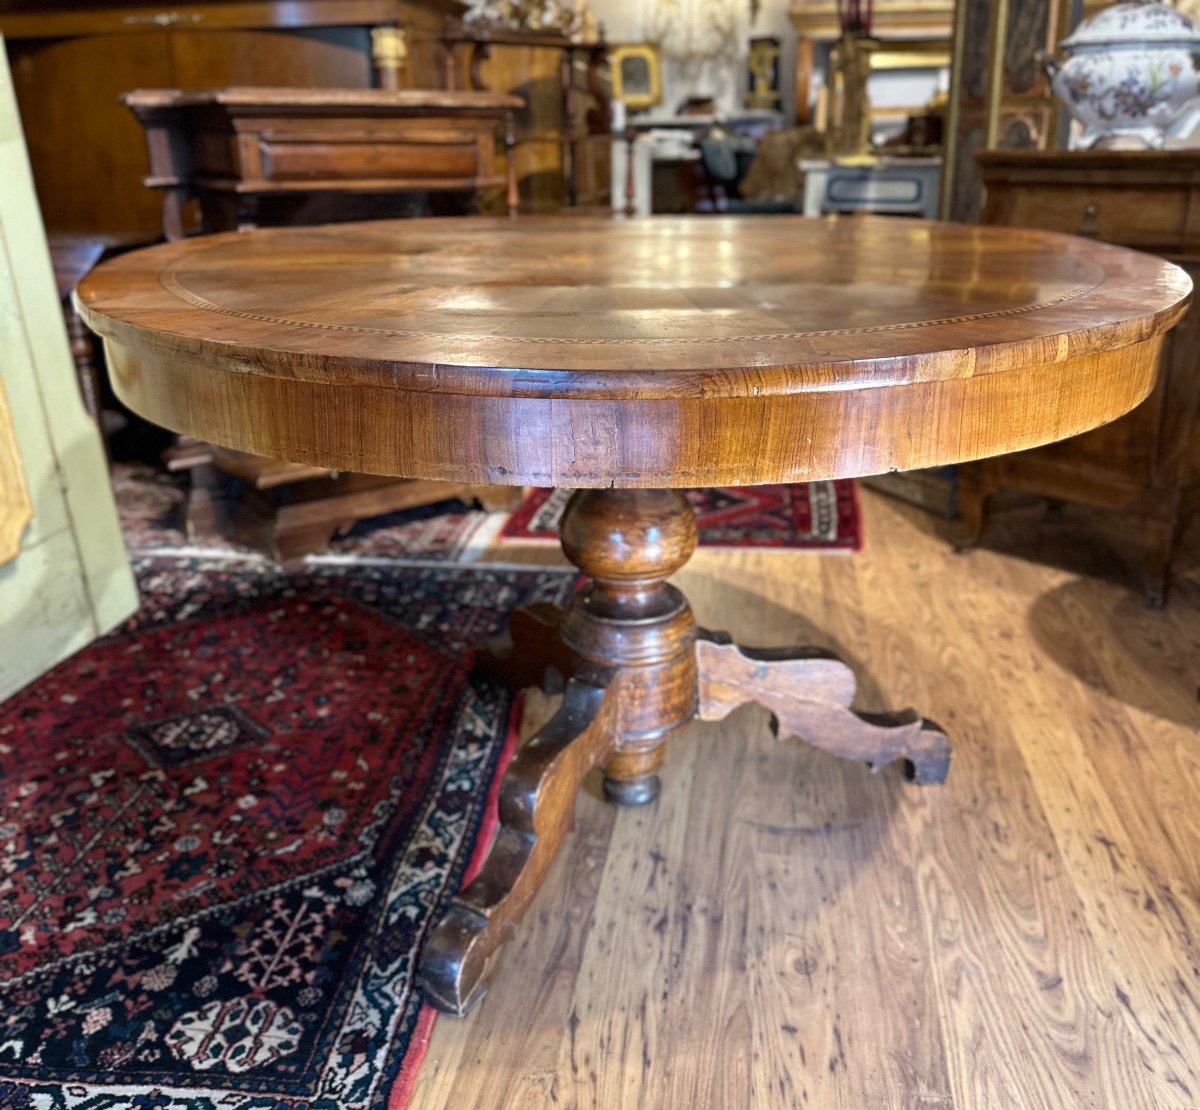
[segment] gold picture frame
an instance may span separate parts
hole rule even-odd
[[[661,54],[657,44],[644,42],[640,43],[614,45],[610,51],[613,97],[621,102],[632,112],[651,108],[659,104],[662,98],[661,73]]]
[[[952,44],[950,40],[941,38],[921,40],[884,40],[871,52],[870,65],[872,71],[916,70],[937,70],[950,67],[952,59]]]

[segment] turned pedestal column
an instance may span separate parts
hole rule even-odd
[[[951,746],[939,729],[912,713],[867,716],[849,710],[856,686],[851,669],[827,653],[809,649],[755,651],[738,648],[721,635],[699,631],[686,597],[665,580],[685,565],[697,544],[696,520],[684,494],[676,490],[588,490],[575,492],[560,524],[563,552],[590,580],[563,610],[540,605],[514,615],[509,642],[487,664],[514,686],[542,682],[552,670],[567,679],[562,705],[552,720],[518,752],[501,785],[498,835],[480,875],[455,898],[429,940],[419,972],[425,996],[438,1008],[462,1014],[482,996],[488,960],[512,931],[540,885],[572,820],[574,805],[584,775],[596,765],[603,767],[605,795],[618,804],[641,805],[655,800],[668,737],[693,720],[718,720],[746,701],[758,701],[770,709],[780,736],[800,735],[817,746],[878,768],[902,758],[919,783],[942,782],[948,769]]]
[[[699,538],[694,514],[682,492],[674,490],[577,491],[562,520],[561,541],[565,554],[590,580],[565,611],[559,630],[564,645],[578,660],[576,674],[582,666],[597,677],[615,671],[619,681],[611,751],[604,765],[604,790],[609,799],[620,804],[644,804],[657,797],[667,735],[693,719],[696,703],[695,619],[684,595],[665,581],[688,561]]]

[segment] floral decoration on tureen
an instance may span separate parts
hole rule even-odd
[[[1087,148],[1107,139],[1105,145],[1119,145],[1122,138],[1152,148],[1162,147],[1166,135],[1180,132],[1200,89],[1200,31],[1191,19],[1166,3],[1135,0],[1114,5],[1087,19],[1061,44],[1064,60],[1043,59],[1055,94],[1085,126],[1079,145]]]

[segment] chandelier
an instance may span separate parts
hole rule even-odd
[[[695,92],[707,77],[715,93],[724,91],[735,78],[748,27],[746,0],[660,0],[654,7],[650,37],[659,44],[664,57],[670,61],[689,90]]]

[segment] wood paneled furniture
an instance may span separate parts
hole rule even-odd
[[[1148,400],[1131,413],[1095,431],[1042,448],[987,460],[960,470],[960,502],[969,540],[977,541],[985,528],[988,497],[1000,488],[1022,489],[1056,499],[1083,503],[1121,512],[1145,539],[1144,586],[1147,605],[1164,605],[1173,552],[1181,530],[1200,503],[1200,320],[1194,313],[1168,337],[1160,380]],[[1003,152],[978,154],[987,193],[983,216],[986,223],[1043,228],[1074,233],[1151,252],[1176,262],[1194,277],[1200,272],[1200,152]]]
[[[184,207],[193,196],[199,199],[204,231],[245,229],[270,222],[317,222],[303,217],[303,205],[317,198],[340,200],[343,211],[360,194],[457,193],[474,197],[491,188],[503,189],[510,216],[517,213],[517,196],[513,157],[513,112],[524,106],[519,97],[483,92],[261,88],[231,88],[200,91],[141,89],[121,97],[146,130],[151,171],[144,184],[163,191],[163,232],[170,241],[184,236]],[[495,173],[497,146],[503,151],[504,174]]]
[[[824,220],[774,216],[650,220],[409,221],[253,232],[164,245],[102,265],[80,287],[81,312],[104,339],[115,390],[130,406],[158,422],[235,448],[337,468],[462,481],[577,487],[560,528],[564,554],[591,579],[563,612],[543,605],[520,613],[493,664],[515,684],[537,683],[551,667],[569,678],[560,711],[516,756],[501,786],[499,832],[482,872],[452,903],[424,950],[420,981],[433,1004],[460,1014],[481,994],[487,963],[531,901],[569,827],[583,775],[602,765],[608,797],[635,805],[655,798],[666,738],[692,719],[717,720],[748,701],[766,705],[781,732],[875,767],[907,759],[918,782],[942,782],[951,756],[946,735],[916,714],[856,714],[854,674],[823,651],[743,649],[697,627],[685,597],[665,580],[686,562],[697,542],[696,520],[678,487],[832,478],[959,461],[1070,436],[1127,411],[1152,391],[1165,332],[1183,315],[1192,285],[1178,268],[1144,255],[1061,235],[864,217]]]
[[[117,99],[127,90],[148,87],[200,89],[250,85],[347,88],[438,87],[441,74],[440,32],[445,18],[466,11],[460,0],[184,0],[170,4],[145,0],[0,0],[0,33],[5,39],[43,216],[49,232],[156,234],[160,225],[159,199],[138,186],[147,170],[142,130]]]

